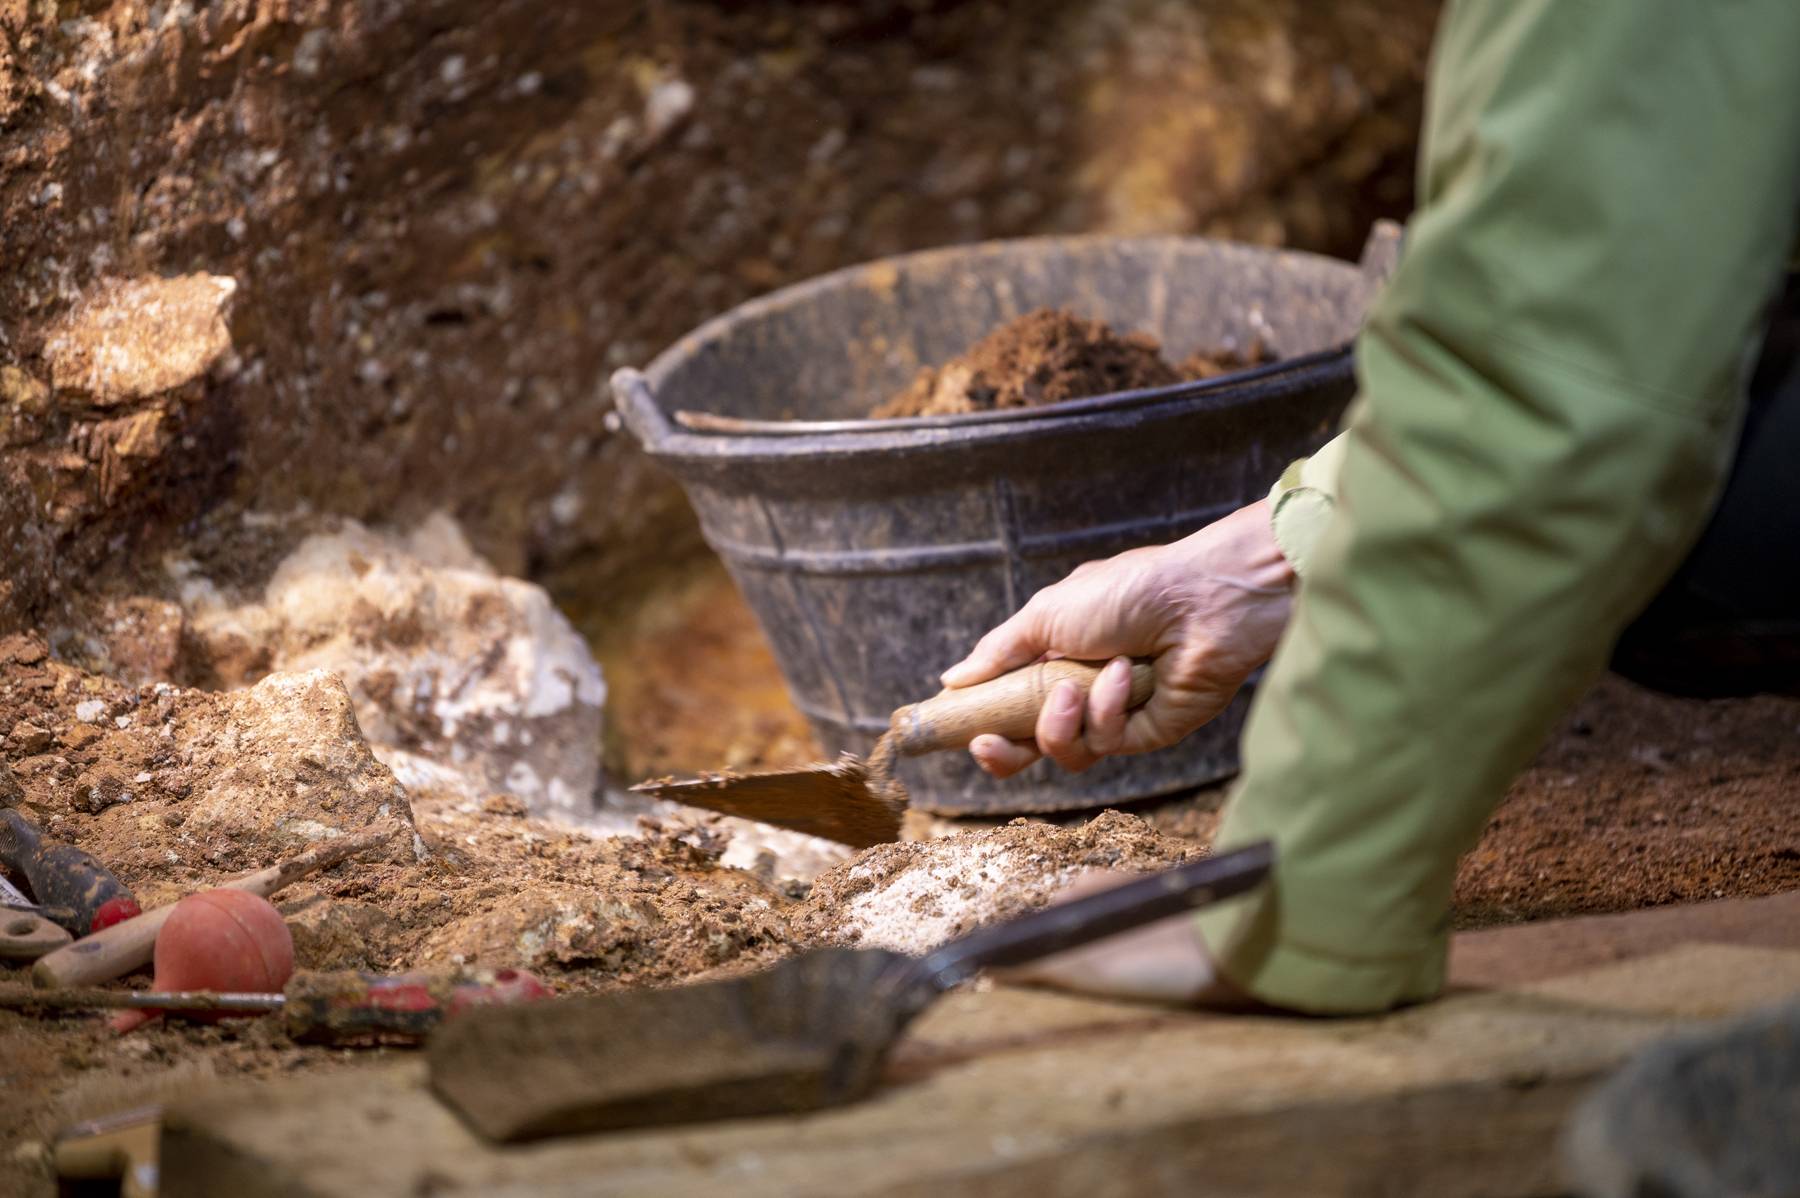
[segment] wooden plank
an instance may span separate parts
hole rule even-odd
[[[463,1191],[487,1194],[930,1195],[1196,1194],[1289,1195],[1353,1192],[1430,1196],[1542,1194],[1556,1189],[1554,1138],[1566,1111],[1587,1085],[1651,1039],[1800,990],[1800,950],[1696,942],[1578,972],[1536,977],[1537,945],[1522,938],[1514,957],[1528,980],[1372,1020],[1330,1021],[1179,1013],[1006,988],[953,996],[921,1021],[894,1062],[889,1085],[869,1103],[810,1116],[673,1128],[496,1150],[479,1141],[425,1091],[421,1062],[221,1091],[173,1107],[164,1133],[163,1166],[169,1192],[228,1195],[252,1178],[260,1192],[325,1196]]]

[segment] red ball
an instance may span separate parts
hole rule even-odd
[[[154,951],[155,989],[159,991],[205,990],[219,992],[280,992],[292,974],[294,963],[292,937],[278,910],[268,900],[245,891],[226,888],[193,894],[179,901],[158,933]],[[128,1012],[114,1023],[123,1032],[154,1016],[152,1012]],[[209,1018],[206,1013],[183,1013],[185,1017]]]

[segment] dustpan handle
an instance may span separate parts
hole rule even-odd
[[[1242,893],[1264,881],[1274,862],[1274,845],[1267,840],[1193,862],[982,929],[942,946],[916,963],[916,975],[939,990],[949,989],[986,967],[1023,964]]]

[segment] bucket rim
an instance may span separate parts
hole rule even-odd
[[[1082,251],[1100,245],[1135,247],[1203,247],[1232,256],[1326,268],[1351,282],[1368,279],[1368,271],[1354,262],[1308,251],[1190,235],[1123,236],[1097,233],[997,239],[928,248],[846,266],[757,296],[712,317],[664,348],[645,368],[622,367],[609,380],[614,406],[644,450],[654,457],[713,459],[786,455],[802,437],[835,451],[886,450],[941,444],[941,438],[960,432],[995,435],[1042,430],[1124,410],[1197,403],[1225,409],[1298,377],[1334,372],[1354,354],[1354,340],[1203,380],[1084,397],[1036,407],[940,416],[877,420],[775,421],[701,415],[693,423],[681,422],[656,399],[659,385],[696,352],[740,326],[860,280],[882,285],[899,279],[901,271],[937,260],[963,260],[1002,255],[1025,247],[1060,246]]]
[[[1018,411],[1023,415],[1004,421],[979,422],[973,426],[887,428],[898,421],[845,421],[871,427],[802,435],[759,432],[693,432],[676,425],[662,412],[648,379],[636,369],[624,368],[614,373],[610,384],[625,422],[648,457],[671,464],[771,463],[791,459],[813,460],[819,457],[889,456],[976,450],[984,447],[1112,427],[1120,413],[1137,422],[1173,419],[1205,412],[1219,413],[1267,401],[1272,395],[1348,378],[1353,367],[1354,343],[1282,362],[1286,368],[1255,379],[1232,376],[1134,392],[1120,392]]]
[[[1079,415],[1145,406],[1162,401],[1193,398],[1337,361],[1353,352],[1353,342],[1344,342],[1332,347],[1206,378],[1153,387],[1107,392],[1028,407],[1000,408],[931,416],[837,420],[761,420],[714,416],[686,410],[676,412],[674,423],[686,432],[709,436],[769,436],[782,437],[939,429],[951,430],[989,424],[1019,423],[1051,416]]]

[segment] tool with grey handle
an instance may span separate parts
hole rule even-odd
[[[984,968],[1029,962],[1244,892],[1264,880],[1273,865],[1273,845],[1263,841],[977,930],[920,958],[878,949],[826,949],[802,955],[755,975],[659,991],[615,992],[472,1013],[438,1032],[428,1047],[431,1085],[438,1096],[488,1139],[510,1142],[571,1133],[807,1110],[851,1101],[874,1089],[888,1051],[912,1019],[943,993]]]

